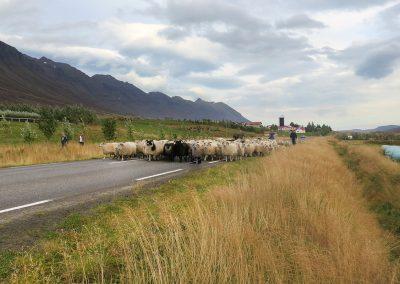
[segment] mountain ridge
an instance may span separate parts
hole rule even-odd
[[[375,132],[400,132],[400,125],[385,125],[381,126],[378,126],[372,129],[359,129],[345,130],[340,131],[342,132],[358,132],[362,133]]]
[[[7,103],[32,103],[59,106],[57,105],[79,104],[101,112],[113,113],[125,115],[133,115],[146,118],[167,118],[200,120],[198,119],[228,120],[239,122],[249,121],[226,103],[218,102],[208,102],[199,98],[195,101],[188,100],[177,96],[171,97],[164,93],[156,91],[148,93],[130,83],[121,81],[108,74],[97,74],[90,76],[78,69],[66,63],[57,62],[44,56],[38,59],[22,53],[12,46],[0,41],[0,101]]]

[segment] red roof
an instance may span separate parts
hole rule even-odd
[[[262,122],[247,122],[244,124],[249,125],[262,125]]]

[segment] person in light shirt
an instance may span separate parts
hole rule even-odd
[[[79,138],[79,143],[82,147],[84,144],[84,139],[83,135],[80,135]]]

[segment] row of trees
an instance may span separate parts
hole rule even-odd
[[[332,128],[328,125],[322,124],[323,125],[315,124],[313,123],[315,122],[309,122],[305,128],[305,131],[308,132],[318,134],[324,136],[325,136],[331,133],[332,132]]]
[[[400,141],[400,133],[384,132],[340,132],[336,134],[336,137],[340,139],[348,139],[348,135],[349,137],[350,135],[353,140],[360,140],[381,141]]]
[[[322,125],[316,124],[313,122],[309,122],[305,128],[305,131],[308,133],[313,133],[313,134],[325,136],[332,132],[332,128],[330,126],[323,124]],[[273,124],[268,128],[273,131],[278,131],[278,126],[274,124]],[[300,125],[296,123],[292,122],[291,121],[290,126],[294,128],[298,128]]]

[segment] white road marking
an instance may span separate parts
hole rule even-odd
[[[172,173],[179,172],[177,171],[181,171],[184,169],[178,169],[170,171],[157,174],[149,176],[136,179],[136,181],[139,181],[149,179],[151,178],[160,176],[165,175]]]
[[[212,164],[220,162],[220,160],[215,161],[207,162],[210,164]]]
[[[129,161],[119,161],[117,162],[112,162],[109,164],[114,164],[125,163]]]
[[[15,207],[7,209],[1,210],[0,209],[0,214],[3,213],[4,213],[25,208],[34,206],[50,202],[53,200],[42,200],[44,201],[40,201],[28,204]]]

